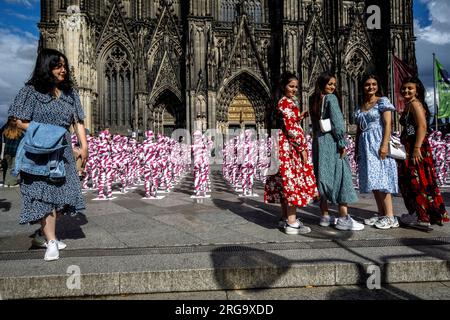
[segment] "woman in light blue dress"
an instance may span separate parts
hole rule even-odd
[[[365,220],[365,224],[372,225],[380,229],[384,229],[395,228],[399,226],[398,222],[393,213],[392,197],[391,193],[398,193],[398,178],[396,161],[392,158],[388,157],[389,142],[392,129],[392,112],[396,110],[387,97],[382,97],[382,91],[380,86],[380,82],[377,76],[370,75],[363,78],[364,104],[356,109],[355,117],[358,128],[356,143],[358,161],[360,192],[365,193],[373,192],[378,208],[378,214],[371,218]]]

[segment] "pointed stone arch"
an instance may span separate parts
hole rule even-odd
[[[104,25],[100,34],[98,43],[96,49],[97,55],[105,51],[105,47],[109,47],[111,43],[118,41],[125,47],[126,47],[128,51],[134,55],[134,46],[131,35],[124,19],[125,13],[120,1],[112,1],[109,7],[109,14]]]
[[[133,104],[134,86],[133,61],[131,52],[119,40],[111,41],[107,46],[105,46],[98,58],[97,67],[99,75],[97,78],[99,94],[99,102],[100,110],[97,110],[96,129],[101,130],[105,128],[110,128],[111,132],[126,133],[128,129],[133,127],[134,102]]]
[[[301,57],[302,75],[302,81],[303,85],[302,92],[304,93],[303,98],[303,103],[307,106],[309,97],[312,94],[310,90],[314,90],[315,82],[320,74],[325,71],[331,71],[334,61],[334,56],[333,51],[329,42],[324,28],[322,22],[319,8],[315,7],[311,9],[302,46],[303,48]]]
[[[356,106],[362,102],[362,93],[361,82],[363,77],[372,66],[373,63],[371,53],[369,56],[361,43],[360,45],[356,45],[344,56],[344,69],[341,75],[342,83],[343,106],[343,111],[350,125],[354,124],[354,110]]]
[[[156,133],[164,134],[170,136],[173,130],[186,127],[186,110],[183,105],[181,97],[173,92],[171,87],[161,88],[161,89],[151,100],[149,103],[147,113],[147,119],[148,128],[150,128]]]
[[[184,98],[181,93],[182,89],[181,80],[181,72],[182,58],[184,55],[181,43],[181,37],[172,12],[170,5],[166,4],[160,8],[156,29],[150,38],[149,45],[146,50],[147,52],[147,68],[148,72],[147,77],[148,90],[150,94],[150,105],[152,105],[164,91],[169,89],[176,96],[179,101],[183,102]],[[152,126],[149,122],[147,126]]]
[[[258,77],[251,70],[243,70],[226,81],[219,92],[217,98],[217,113],[216,117],[217,121],[225,127],[227,127],[229,110],[231,104],[235,97],[241,94],[248,98],[253,107],[256,121],[256,128],[261,129],[266,127],[267,113],[268,108],[271,104],[271,97],[270,90],[263,80]]]
[[[252,70],[253,73],[257,74],[257,78],[263,79],[268,87],[269,81],[267,71],[264,66],[256,44],[256,39],[249,24],[249,19],[246,13],[242,13],[235,33],[234,34],[234,38],[230,44],[231,44],[228,57],[226,61],[224,69],[220,72],[221,76],[221,82],[224,83],[240,70]]]

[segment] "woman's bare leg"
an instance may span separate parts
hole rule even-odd
[[[348,214],[348,205],[346,203],[343,203],[339,204],[339,215],[341,218],[345,218]]]
[[[329,214],[329,210],[328,203],[326,199],[321,197],[320,200],[320,208],[322,216],[328,216]]]
[[[384,202],[384,196],[385,194],[379,191],[373,191],[373,192],[376,202],[378,210],[378,214],[381,216],[387,215],[386,214]]]
[[[296,211],[296,207],[294,206],[287,206],[287,215],[288,223],[291,224],[295,224],[297,219]]]
[[[55,211],[54,211],[46,217],[41,220],[42,230],[45,237],[47,241],[54,240],[56,240],[56,218],[57,216]]]

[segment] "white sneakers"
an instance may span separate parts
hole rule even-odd
[[[47,248],[47,243],[44,236],[43,237],[41,229],[38,229],[35,233],[32,240],[32,245],[41,248]],[[64,242],[57,240],[58,245],[58,249],[61,250],[65,249],[67,246]]]
[[[365,219],[364,222],[365,224],[370,226],[374,226],[379,229],[383,229],[384,230],[392,228],[397,228],[399,227],[399,223],[397,219],[397,217],[390,218],[386,216],[383,216],[375,215],[369,219]]]
[[[364,220],[364,224],[371,226],[375,225],[375,224],[380,218],[380,216],[376,214],[370,218]]]
[[[44,260],[47,261],[51,261],[58,260],[59,258],[59,253],[58,244],[57,240],[51,240],[47,242],[47,249],[45,253]]]
[[[386,230],[384,229],[397,228],[399,227],[399,223],[396,217],[395,216],[392,218],[385,216],[381,218],[373,225],[376,227],[376,228]]]
[[[323,227],[327,227],[331,225],[334,225],[336,229],[344,231],[360,231],[364,229],[364,225],[356,221],[349,215],[343,218],[342,217],[338,218],[337,218],[333,216],[325,215],[326,216],[322,216],[320,220],[319,225]]]
[[[327,227],[331,225],[336,225],[337,219],[336,221],[336,217],[328,215],[323,215],[320,220],[319,225],[323,227]]]
[[[286,222],[284,229],[284,232],[289,235],[294,235],[307,234],[311,232],[311,229],[308,227],[303,225],[303,224],[298,218],[295,224],[290,224]]]
[[[343,218],[341,217],[337,219],[337,222],[335,227],[339,230],[346,231],[360,231],[364,229],[364,225],[356,221],[349,215],[347,215],[347,216]]]

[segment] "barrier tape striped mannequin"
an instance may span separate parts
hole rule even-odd
[[[267,133],[258,140],[258,153],[257,168],[258,174],[257,179],[263,183],[264,184],[265,184],[267,176],[267,172],[270,166],[270,146],[268,142],[269,137]]]
[[[122,136],[121,138],[120,153],[120,163],[119,170],[120,180],[122,191],[123,192],[125,192],[127,187],[128,187],[127,178],[128,166],[127,147],[128,143],[128,139],[126,136]]]
[[[127,152],[128,160],[129,166],[128,164],[127,177],[127,184],[132,187],[135,183],[136,170],[137,170],[135,158],[135,149],[136,141],[134,138],[130,138],[128,144]]]
[[[206,192],[211,192],[211,190],[210,185],[211,187],[210,172],[211,152],[214,146],[214,144],[210,137],[209,137],[205,135],[203,137],[203,141],[205,148],[203,156],[204,158],[205,173],[204,173],[206,181],[205,184]]]
[[[450,165],[450,134],[446,134],[445,137],[446,153],[446,157],[445,176],[445,184],[448,185],[449,185],[450,181],[449,182],[450,176],[449,177]]]
[[[93,190],[98,186],[98,172],[97,163],[98,159],[97,150],[97,139],[89,135],[87,137],[88,149],[89,155],[85,165],[83,181],[82,182],[82,189],[86,190],[89,189],[88,183],[91,181]]]
[[[168,138],[167,145],[168,165],[167,173],[168,185],[168,189],[170,190],[174,188],[175,184],[175,162],[176,158],[172,157],[171,156],[173,152],[174,147],[176,143],[177,142],[173,139]]]
[[[201,195],[206,197],[206,193],[208,190],[209,168],[209,155],[207,138],[203,136],[202,140],[201,157],[200,161],[201,165],[201,171],[200,169],[201,174],[200,185]]]
[[[229,168],[228,157],[229,147],[229,143],[225,142],[224,145],[222,153],[222,175],[227,182],[229,182],[229,174],[228,176]]]
[[[100,170],[99,175],[100,175],[98,192],[98,199],[105,199],[105,186],[107,190],[106,198],[112,198],[112,166],[111,155],[110,136],[109,131],[105,130],[99,134],[98,157],[99,161],[98,165]]]
[[[239,176],[238,171],[239,168],[238,163],[238,137],[234,137],[233,140],[232,160],[231,171],[231,182],[232,186],[236,189],[238,184],[237,180]]]
[[[121,170],[122,166],[122,156],[121,152],[122,148],[122,136],[118,135],[114,135],[112,141],[111,146],[112,154],[111,159],[112,157],[113,178],[114,179],[112,179],[114,183],[120,182],[120,181],[122,174]],[[121,192],[124,193],[124,187],[122,184],[121,188]]]
[[[206,190],[203,183],[206,183],[206,179],[204,177],[205,166],[204,165],[204,159],[203,155],[206,149],[206,147],[203,142],[202,132],[198,130],[194,132],[194,142],[192,148],[194,159],[194,187],[196,196],[205,196]]]
[[[227,163],[228,158],[227,154],[228,150],[228,143],[226,142],[225,141],[222,153],[222,175],[227,182],[228,180],[227,173],[228,165],[228,161]]]
[[[99,165],[100,161],[99,160],[98,151],[99,139],[97,138],[93,138],[93,152],[92,154],[94,155],[93,160],[92,180],[92,189],[96,189],[98,190],[100,175],[100,170]]]
[[[433,131],[429,136],[429,141],[431,148],[435,166],[435,170],[437,174],[437,183],[440,185],[444,185],[445,181],[446,171],[445,173],[446,151],[446,146],[445,141],[442,140],[442,133],[439,131]]]
[[[159,189],[165,191],[163,192],[167,192],[167,179],[166,177],[167,173],[167,169],[168,163],[167,165],[166,144],[166,139],[167,138],[160,134],[158,136],[158,144],[159,158],[158,162],[159,170]]]
[[[353,182],[355,186],[355,187],[359,187],[358,168],[358,164],[356,160],[355,159],[356,145],[354,140],[351,136],[347,135],[346,137],[347,145],[346,147],[347,157],[349,161],[352,173],[353,178]]]
[[[237,155],[238,159],[237,166],[238,166],[237,173],[238,175],[236,179],[237,182],[236,191],[243,188],[243,166],[245,154],[244,153],[244,147],[245,135],[243,131],[239,136],[238,143],[238,151]]]
[[[157,198],[157,179],[155,179],[154,174],[157,178],[158,171],[157,170],[157,164],[158,148],[156,143],[154,140],[154,134],[151,130],[145,132],[146,138],[144,142],[144,159],[143,163],[144,167],[145,189],[145,197],[150,198]]]
[[[253,186],[255,170],[256,159],[255,154],[255,144],[253,140],[253,130],[245,130],[244,135],[243,148],[243,158],[244,156],[242,167],[242,187],[244,195],[253,195]]]

